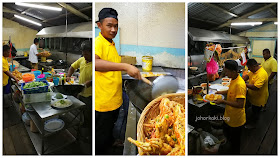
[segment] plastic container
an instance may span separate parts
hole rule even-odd
[[[152,70],[153,58],[152,56],[143,56],[142,59],[142,70],[145,71],[151,71]]]
[[[45,83],[48,85],[44,86],[29,88],[25,89],[23,88],[25,84],[29,84],[27,83],[22,83],[21,88],[24,94],[28,94],[39,93],[43,93],[48,92],[48,87],[49,85],[47,81],[46,80],[42,81],[40,81]]]
[[[38,70],[33,72],[35,76],[36,77],[41,74],[41,71]]]
[[[33,81],[35,77],[34,74],[32,74],[26,73],[28,74],[23,74],[22,76],[22,80],[25,82],[32,82]]]
[[[46,80],[46,78],[44,74],[40,74],[42,75],[38,75],[36,78],[36,81],[41,81]]]
[[[57,77],[53,77],[53,82],[56,87],[59,83],[59,78]]]
[[[15,65],[10,65],[10,71],[13,71],[15,69]],[[13,66],[13,67],[12,68],[12,66]]]
[[[24,94],[23,97],[23,101],[25,104],[30,103],[46,102],[50,102],[51,100],[51,92],[48,92],[44,93],[40,93],[28,94]]]
[[[52,76],[52,74],[48,72],[43,72],[43,73],[45,76],[47,78]]]
[[[41,57],[41,62],[46,62],[46,57]]]

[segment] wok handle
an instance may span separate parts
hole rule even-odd
[[[152,86],[152,82],[146,78],[142,76],[141,77],[142,81]]]

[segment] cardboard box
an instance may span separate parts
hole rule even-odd
[[[127,63],[132,65],[136,65],[136,57],[129,56],[123,55],[121,55],[121,63]]]

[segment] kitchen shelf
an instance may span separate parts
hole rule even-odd
[[[25,127],[35,148],[36,152],[37,150],[38,155],[41,155],[41,153],[48,154],[63,148],[68,145],[76,141],[76,139],[67,129],[60,132],[45,139],[44,144],[44,149],[46,149],[43,153],[41,148],[42,142],[41,134],[37,133],[34,133],[30,131],[30,127],[26,125],[25,126]]]

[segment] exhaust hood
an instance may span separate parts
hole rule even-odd
[[[36,34],[38,38],[39,37],[66,37],[83,38],[91,38],[93,37],[92,26],[92,22],[86,22],[84,23],[80,23],[67,25],[67,34],[66,31],[66,25],[56,26],[44,28]]]
[[[188,30],[188,34],[194,42],[195,41],[203,41],[214,42],[225,43],[229,43],[242,44],[249,43],[249,42],[248,38],[235,35],[231,35],[226,33],[222,33],[217,31],[212,31],[195,28],[189,27]]]

